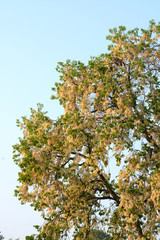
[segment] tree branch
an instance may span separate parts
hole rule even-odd
[[[93,188],[94,191],[97,192],[95,191],[103,192],[107,192],[108,194],[108,190],[106,189],[97,188]]]
[[[120,203],[120,198],[113,190],[111,186],[104,176],[102,175],[104,174],[100,173],[100,170],[97,172],[102,181],[105,185],[106,186],[108,191],[116,202],[118,206]]]
[[[92,196],[94,197],[90,197],[86,200],[93,200],[91,199],[100,200],[107,200],[108,199],[113,200],[115,199],[110,196],[106,196],[100,197]]]
[[[137,220],[137,222],[135,224],[136,227],[138,232],[138,236],[141,237],[143,236],[142,230],[139,220]]]
[[[71,152],[71,154],[75,154],[76,156],[76,154],[84,158],[86,158],[88,157],[84,155],[84,154],[76,152]]]

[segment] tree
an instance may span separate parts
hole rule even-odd
[[[16,195],[22,203],[30,202],[34,209],[42,212],[45,222],[39,230],[42,239],[51,239],[52,232],[57,231],[62,236],[73,227],[79,239],[88,239],[90,230],[101,224],[108,227],[108,231],[114,239],[146,239],[151,240],[156,239],[160,228],[159,222],[160,202],[160,139],[160,84],[159,80],[160,70],[160,42],[160,25],[151,20],[148,30],[140,29],[134,29],[128,32],[124,26],[110,30],[110,35],[106,38],[113,43],[108,47],[108,53],[93,58],[85,65],[79,61],[66,61],[66,63],[59,63],[57,69],[60,74],[60,81],[55,85],[56,97],[66,112],[56,120],[50,119],[39,104],[37,110],[32,109],[30,118],[22,117],[22,121],[17,123],[23,131],[23,137],[19,139],[19,143],[14,146],[14,160],[21,169],[18,180],[20,184],[15,192]],[[114,171],[119,172],[116,177]]]

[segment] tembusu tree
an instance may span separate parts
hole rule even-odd
[[[14,146],[14,157],[16,164],[20,167],[19,178],[19,185],[15,193],[22,203],[30,202],[34,209],[42,212],[45,222],[43,226],[39,228],[39,239],[52,239],[52,235],[56,232],[63,236],[73,227],[75,239],[88,239],[90,230],[102,225],[106,226],[113,239],[145,239],[152,240],[157,238],[160,227],[160,150],[160,80],[160,25],[151,20],[148,30],[140,29],[135,29],[128,31],[122,26],[110,30],[110,35],[106,38],[112,42],[106,54],[91,58],[87,65],[78,61],[59,63],[57,69],[60,74],[60,80],[55,86],[56,97],[64,108],[65,113],[56,120],[50,119],[40,106],[35,110],[31,109],[31,118],[24,117],[17,123],[23,131],[23,138],[19,138],[19,143]],[[118,176],[114,175],[117,168]]]

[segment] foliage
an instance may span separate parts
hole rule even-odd
[[[109,240],[110,238],[110,236],[103,231],[101,230],[92,229],[89,234],[89,238],[87,239],[92,240]],[[76,237],[73,239],[76,240]]]
[[[89,240],[109,240],[110,236],[104,232],[100,230],[96,230],[95,229],[91,230],[91,231],[89,235]]]
[[[3,240],[4,238],[3,234],[2,236],[0,231],[0,233],[0,240]]]
[[[14,146],[14,160],[21,169],[18,180],[20,184],[15,192],[16,195],[22,203],[30,202],[34,209],[42,212],[46,223],[38,229],[43,239],[51,239],[52,232],[59,232],[63,239],[67,231],[73,228],[79,239],[87,239],[89,235],[89,230],[95,228],[100,224],[108,227],[108,231],[114,240],[123,239],[151,240],[156,239],[160,228],[160,219],[159,215],[160,207],[160,155],[159,151],[160,145],[160,90],[159,85],[160,61],[160,25],[151,20],[148,30],[138,29],[128,31],[122,26],[112,29],[107,39],[112,42],[108,49],[108,53],[93,58],[85,65],[78,61],[59,63],[57,69],[60,74],[60,82],[56,83],[54,90],[58,94],[54,98],[58,99],[66,112],[55,121],[49,118],[40,105],[36,111],[32,109],[30,118],[24,117],[18,124],[23,131],[23,138],[19,138],[19,143]]]
[[[21,240],[18,238],[14,239],[17,240]],[[13,238],[11,238],[8,240],[13,240]]]
[[[60,234],[56,232],[51,231],[53,232],[52,233],[50,232],[46,233],[48,234],[44,233],[39,235],[35,234],[34,234],[30,236],[26,236],[26,238],[24,239],[29,240],[60,240]]]

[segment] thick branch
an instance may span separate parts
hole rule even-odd
[[[135,225],[137,229],[138,233],[138,236],[141,237],[143,236],[142,229],[140,225],[140,224],[139,220],[138,220]]]
[[[116,202],[118,206],[120,203],[120,198],[113,190],[111,186],[104,176],[103,176],[102,172],[101,174],[99,170],[98,173],[98,174],[102,181],[105,185],[106,186],[108,191]]]
[[[108,194],[108,190],[106,189],[102,189],[97,187],[92,189],[95,191],[96,193],[96,191],[103,192],[107,192]]]

